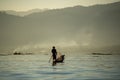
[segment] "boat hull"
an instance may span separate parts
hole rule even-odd
[[[57,64],[55,63],[63,63],[65,58],[65,55],[62,55],[54,61],[53,62],[52,64],[53,66]]]

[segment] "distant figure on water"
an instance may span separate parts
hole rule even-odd
[[[55,48],[55,46],[53,46],[52,51],[51,49],[53,60],[54,61],[56,61],[57,53],[57,52]]]

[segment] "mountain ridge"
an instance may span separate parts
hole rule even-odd
[[[49,10],[47,11],[52,10],[60,10],[70,8],[80,7],[79,8],[81,7],[86,8],[90,7],[88,8],[93,7],[104,6],[108,6],[112,4],[113,5],[120,5],[120,1],[117,2],[104,4],[98,4],[89,6],[85,6],[77,5],[72,7],[68,7],[55,9],[38,9],[40,8],[31,9],[26,11],[22,11],[8,10],[1,10],[0,12],[5,12],[12,15],[21,16],[27,16],[27,15],[36,13],[43,12]]]
[[[20,11],[8,10],[4,10],[0,11],[0,12],[4,12],[11,15],[19,16],[23,17],[30,14],[34,13],[43,12],[49,9],[42,9],[34,8],[36,9],[32,9],[27,11]]]
[[[61,46],[64,46],[69,45],[70,47],[72,46],[73,48],[77,46],[81,51],[81,47],[87,48],[91,48],[109,46],[116,45],[120,45],[120,36],[119,38],[120,30],[120,14],[120,2],[118,2],[116,3],[107,4],[103,5],[99,5],[88,7],[83,7],[79,6],[66,8],[60,9],[47,10],[42,12],[38,12],[27,15],[23,17],[18,16],[9,14],[4,12],[0,12],[0,36],[1,40],[0,42],[1,46],[0,47],[0,51],[3,51],[7,49],[9,50],[19,48],[23,48],[19,50],[23,50],[29,48],[34,48],[37,46],[38,49],[41,45],[45,45],[45,44],[49,46],[55,45],[63,47]]]

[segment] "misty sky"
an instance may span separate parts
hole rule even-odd
[[[87,6],[97,4],[103,4],[115,2],[120,1],[120,0],[0,0],[0,10],[13,10],[20,11],[24,11],[36,8],[44,9],[47,8],[62,8],[71,6],[80,5]]]

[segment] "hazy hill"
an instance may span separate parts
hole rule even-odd
[[[96,5],[88,7],[79,6],[71,7],[60,9],[46,10],[48,11],[34,13],[23,17],[16,16],[8,14],[7,14],[3,12],[0,13],[0,51],[5,50],[14,49],[16,48],[20,50],[25,49],[31,49],[43,47],[51,47],[52,45],[56,45],[60,47],[64,47],[71,50],[76,51],[81,51],[82,48],[84,52],[86,49],[90,50],[98,48],[111,46],[116,45],[120,45],[120,36],[119,38],[120,32],[120,2],[116,2],[116,3],[107,4],[103,5]]]
[[[24,16],[34,13],[42,12],[48,10],[46,9],[42,9],[44,10],[38,9],[31,9],[33,10],[23,11],[16,11],[12,10],[0,11],[2,12],[6,12],[8,14],[19,16]]]

